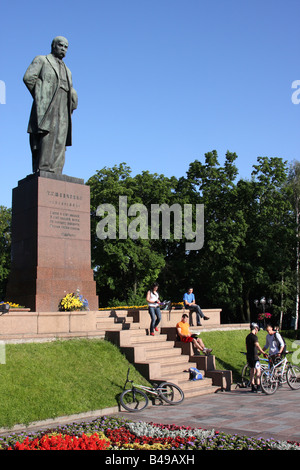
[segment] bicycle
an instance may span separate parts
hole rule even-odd
[[[300,367],[296,365],[291,364],[285,355],[283,359],[279,360],[272,364],[269,370],[264,370],[261,376],[261,387],[264,393],[270,395],[276,392],[278,386],[286,382],[292,390],[296,390],[300,389]],[[287,352],[286,354],[291,354],[291,352]]]
[[[243,368],[242,370],[241,379],[241,383],[239,383],[236,385],[242,388],[246,388],[250,386],[251,385],[250,380],[250,369],[251,369],[248,363],[246,363]],[[269,367],[269,360],[265,358],[260,358],[261,368],[262,370],[270,368]],[[241,351],[240,350],[241,354],[242,354],[246,356],[246,353]],[[262,363],[265,362],[266,362],[266,364]]]
[[[132,380],[129,380],[129,376],[130,368],[128,368],[126,380],[123,391],[120,396],[120,402],[124,409],[131,412],[141,411],[148,406],[149,400],[147,393],[153,396],[154,400],[158,398],[161,402],[165,402],[171,405],[176,405],[180,403],[184,400],[184,394],[180,387],[170,382],[163,382],[159,384],[153,384],[153,387],[135,384]],[[131,389],[126,389],[127,383],[131,383]]]

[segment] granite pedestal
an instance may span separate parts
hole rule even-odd
[[[90,310],[98,310],[98,298],[96,294],[96,287],[91,266],[90,211],[90,188],[84,184],[84,180],[63,175],[57,175],[47,172],[40,172],[28,176],[19,182],[17,187],[13,189],[12,214],[12,249],[11,272],[7,288],[6,297],[9,301],[16,302],[34,311],[54,312],[58,310],[59,301],[68,293],[78,290],[88,300]]]

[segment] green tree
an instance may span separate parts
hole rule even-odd
[[[205,154],[205,165],[197,161],[191,163],[187,175],[188,180],[193,183],[199,194],[199,201],[204,204],[205,216],[205,240],[203,249],[198,252],[189,254],[189,261],[191,280],[194,276],[193,284],[197,284],[203,299],[203,305],[210,306],[222,306],[229,311],[234,311],[242,301],[242,294],[243,280],[240,275],[239,266],[240,261],[238,257],[239,247],[245,243],[245,239],[247,227],[245,223],[243,212],[236,204],[237,192],[235,182],[238,171],[235,163],[237,155],[228,151],[226,154],[224,166],[219,165],[217,151]]]
[[[238,181],[238,203],[243,212],[247,226],[245,245],[241,247],[239,257],[241,262],[240,266],[244,284],[243,294],[244,304],[244,318],[250,319],[251,307],[254,299],[264,295],[273,298],[275,307],[282,307],[282,296],[278,297],[278,285],[284,285],[284,281],[290,269],[292,253],[291,249],[292,233],[291,206],[286,192],[287,170],[287,164],[280,158],[257,157],[258,164],[253,166],[252,181]]]
[[[297,192],[290,183],[298,180],[290,174],[289,180],[287,164],[280,158],[259,157],[249,180],[237,179],[238,173],[236,164],[237,154],[227,151],[223,165],[219,164],[217,151],[206,153],[204,164],[197,160],[190,164],[186,176],[178,179],[145,171],[133,177],[130,168],[125,164],[100,170],[88,180],[91,190],[92,234],[92,257],[101,305],[106,306],[109,302],[144,303],[146,290],[153,281],[158,280],[161,286],[160,293],[174,301],[179,301],[188,285],[193,285],[198,300],[202,307],[222,307],[225,321],[245,322],[258,313],[254,306],[254,299],[263,295],[272,297],[274,301],[274,311],[280,318],[291,309],[291,298],[295,297],[295,284],[293,280],[297,257],[299,267],[299,251],[295,200]],[[151,212],[153,205],[191,204],[194,209],[197,204],[203,204],[205,220],[203,249],[187,251],[185,244],[187,240],[175,234],[175,219],[171,219],[170,236],[163,238],[159,220],[159,237],[155,238],[151,232]],[[145,227],[143,227],[141,213],[137,210],[135,222],[130,216],[126,218],[125,233],[135,224],[136,238],[129,236],[123,237],[119,229],[120,219],[119,196],[126,197],[127,208],[139,203],[146,209]],[[115,239],[100,239],[96,232],[99,221],[105,220],[107,212],[97,212],[97,208],[108,203],[116,209],[115,219],[116,233]]]
[[[3,206],[0,206],[0,299],[4,297],[6,284],[10,270],[10,261],[11,239],[11,210]],[[11,300],[7,299],[5,300]]]
[[[198,192],[198,198],[205,206],[205,247],[198,253],[190,253],[187,264],[193,284],[197,286],[203,300],[203,304],[209,306],[221,306],[228,320],[249,321],[252,313],[257,314],[253,306],[254,298],[262,294],[273,297],[275,286],[277,294],[279,282],[282,286],[282,279],[286,279],[285,290],[290,284],[287,280],[293,254],[291,249],[292,233],[291,208],[285,187],[287,176],[286,162],[279,158],[258,157],[258,163],[254,167],[251,181],[241,180],[236,182],[237,170],[235,163],[237,157],[235,153],[227,152],[223,166],[219,165],[217,152],[213,151],[205,155],[205,164],[196,161],[191,164],[188,173],[188,179]],[[282,297],[275,297],[279,309],[282,305]]]
[[[295,249],[296,253],[295,260],[295,270],[296,284],[295,307],[295,329],[298,329],[299,319],[299,307],[300,285],[299,273],[300,251],[300,238],[299,240],[300,232],[300,191],[300,161],[294,161],[290,167],[288,177],[288,187],[290,190],[291,197],[290,198],[293,208],[295,224]]]
[[[112,168],[105,168],[96,172],[87,182],[91,189],[92,235],[92,257],[100,304],[106,306],[112,297],[115,302],[119,301],[127,303],[128,299],[135,303],[145,302],[146,291],[150,284],[156,280],[165,264],[165,254],[162,248],[163,240],[151,240],[151,229],[150,216],[151,204],[169,203],[172,198],[172,193],[176,184],[176,178],[167,178],[163,175],[151,174],[147,171],[132,177],[130,168],[124,163]],[[127,208],[136,204],[143,205],[147,211],[146,230],[146,238],[134,238],[128,235],[123,238],[119,229],[120,223],[119,196],[126,197]],[[115,220],[116,231],[115,238],[100,239],[97,235],[97,226],[101,220],[105,220],[109,211],[105,211],[101,215],[104,219],[97,215],[97,208],[104,204],[110,204],[107,208],[111,207],[115,208],[116,216]],[[126,234],[131,226],[132,218],[127,217],[125,230]],[[137,224],[136,231],[138,236],[143,229],[142,224]],[[137,210],[137,221],[140,214]]]

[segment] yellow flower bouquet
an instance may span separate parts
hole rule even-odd
[[[61,300],[59,304],[59,311],[72,311],[85,310],[89,310],[88,306],[88,302],[87,299],[83,298],[83,296],[79,294],[79,290],[77,289],[76,293],[69,293],[62,299]]]

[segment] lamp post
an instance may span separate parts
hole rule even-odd
[[[266,313],[266,307],[268,304],[271,308],[272,304],[272,300],[270,297],[267,301],[265,297],[261,297],[260,301],[256,299],[254,302],[255,306],[259,309],[260,308],[262,308],[262,313],[258,315],[258,320],[263,320],[263,324],[265,328],[265,322],[266,318],[270,318],[271,316],[271,314]]]

